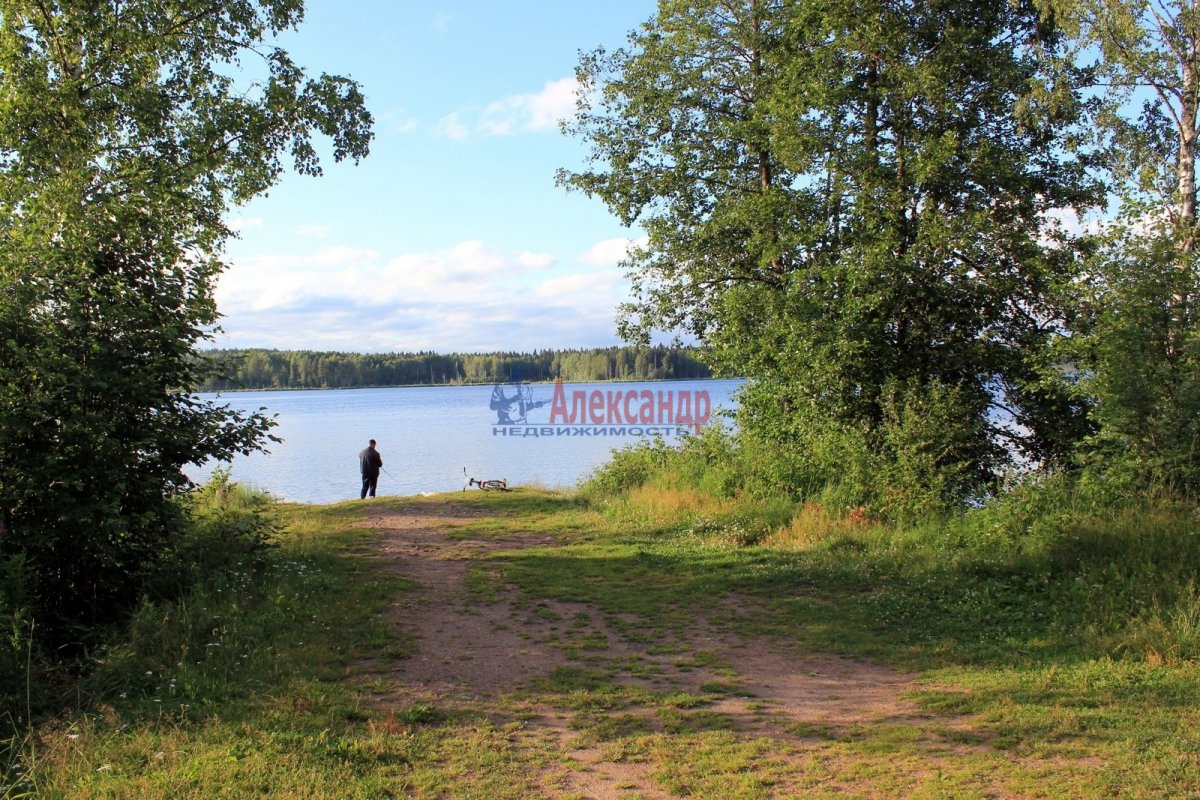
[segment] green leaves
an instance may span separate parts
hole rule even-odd
[[[1097,153],[1093,160],[1111,186],[1114,212],[1091,238],[1086,278],[1071,288],[1080,305],[1073,337],[1063,349],[1078,368],[1079,378],[1072,388],[1075,399],[1088,403],[1092,431],[1079,455],[1088,468],[1128,490],[1164,483],[1192,495],[1200,490],[1199,361],[1195,334],[1200,285],[1196,262],[1197,240],[1196,165],[1200,135],[1200,20],[1193,2],[1146,3],[1140,0],[1074,0],[1053,5],[1077,35],[1072,55],[1076,62],[1100,59],[1087,74],[1094,80],[1094,121],[1090,143]]]
[[[364,158],[371,139],[371,117],[356,83],[340,76],[310,77],[268,39],[303,19],[299,0],[238,0],[223,3],[69,0],[53,4],[6,0],[0,3],[0,342],[0,478],[0,512],[9,535],[0,539],[0,551],[23,556],[36,578],[39,622],[57,635],[119,614],[136,600],[142,574],[173,537],[178,519],[170,498],[187,487],[183,465],[252,451],[266,439],[272,422],[261,413],[243,416],[189,396],[211,369],[193,354],[218,318],[212,291],[228,231],[222,219],[230,207],[268,189],[288,163],[305,174],[321,173],[313,136],[329,137],[335,160]]]
[[[1045,407],[1033,377],[1064,317],[1055,290],[1078,269],[1071,249],[1042,244],[1047,211],[1097,202],[1098,186],[1062,146],[1083,108],[1045,53],[1055,48],[1056,30],[1031,7],[928,0],[900,3],[789,3],[743,0],[736,3],[663,3],[656,18],[631,36],[628,50],[586,56],[579,72],[598,89],[568,129],[593,145],[593,169],[559,178],[566,185],[600,197],[623,221],[644,226],[650,242],[625,263],[636,291],[622,321],[622,334],[644,340],[652,329],[686,330],[708,345],[718,365],[761,379],[754,410],[741,421],[747,432],[803,451],[822,428],[850,427],[871,437],[885,424],[893,386],[905,393],[940,391],[964,399],[955,435],[970,439],[972,490],[954,478],[951,496],[965,497],[995,479],[1011,450],[997,446],[1007,436],[1028,450],[1048,448],[1041,426],[1062,427],[1064,420],[1024,415],[1034,429],[1004,429],[990,405],[1003,399]]]

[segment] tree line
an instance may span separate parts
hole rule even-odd
[[[559,350],[546,349],[528,353],[509,352],[452,354],[426,352],[373,354],[262,349],[221,349],[201,353],[221,370],[197,385],[197,390],[347,388],[377,386],[501,383],[516,381],[580,381],[697,379],[712,377],[712,372],[694,349],[659,345],[647,347],[632,346]]]

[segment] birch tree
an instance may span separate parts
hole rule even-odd
[[[1088,452],[1096,464],[1141,481],[1165,481],[1190,491],[1200,489],[1200,345],[1196,331],[1200,278],[1197,271],[1198,226],[1196,172],[1200,126],[1200,5],[1194,0],[1072,0],[1054,5],[1054,11],[1074,29],[1077,61],[1090,61],[1098,107],[1095,135],[1114,202],[1114,215],[1103,222],[1090,285],[1083,288],[1087,312],[1078,333],[1078,356],[1089,377],[1084,383],[1099,430]]]
[[[1018,3],[715,0],[687,3],[664,0],[656,17],[631,35],[627,49],[585,57],[579,75],[592,90],[571,129],[593,145],[594,167],[563,177],[564,183],[602,198],[624,222],[642,224],[650,241],[627,262],[636,295],[626,309],[626,332],[644,336],[650,328],[683,329],[707,344],[718,365],[755,378],[742,396],[742,429],[777,452],[780,481],[807,492],[842,473],[849,447],[870,460],[912,466],[895,483],[920,484],[950,503],[987,489],[1014,448],[1050,458],[1070,447],[1062,433],[1078,429],[1078,411],[1037,377],[1050,339],[1064,327],[1055,289],[1076,268],[1069,249],[1044,246],[1046,212],[1092,202],[1092,188],[1074,160],[1062,155],[1064,137],[1078,119],[1078,99],[1053,76],[1044,53],[1058,47],[1058,31],[1034,6]],[[995,404],[1003,397],[1024,427],[1021,433],[996,424]]]

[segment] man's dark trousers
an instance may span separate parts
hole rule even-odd
[[[362,475],[362,487],[360,499],[366,498],[368,494],[372,497],[376,497],[376,489],[379,475]]]

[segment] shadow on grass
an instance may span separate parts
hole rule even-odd
[[[962,665],[1021,668],[1080,662],[1109,656],[1095,630],[1120,625],[1153,598],[1138,595],[1138,575],[1148,570],[1180,570],[1174,547],[1161,547],[1157,557],[1144,555],[1140,566],[1131,564],[1116,544],[1101,542],[1094,550],[1085,542],[1006,556],[971,553],[912,553],[869,541],[854,551],[831,542],[807,551],[700,547],[671,528],[631,536],[610,536],[568,547],[528,549],[494,555],[503,564],[502,577],[530,597],[590,603],[610,614],[635,614],[646,626],[678,628],[698,617],[726,624],[739,634],[780,636],[823,651],[873,658],[914,669]]]

